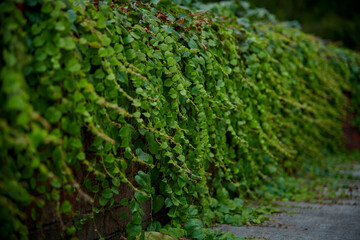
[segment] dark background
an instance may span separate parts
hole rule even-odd
[[[249,1],[253,7],[263,7],[267,9],[276,16],[279,21],[288,21],[297,20],[300,24],[303,31],[313,34],[341,45],[355,50],[360,51],[360,0],[249,0]]]

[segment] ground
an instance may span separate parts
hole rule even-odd
[[[259,225],[237,227],[228,225],[218,225],[216,229],[226,232],[233,232],[236,236],[245,237],[251,239],[276,240],[360,240],[360,165],[353,170],[346,173],[353,175],[354,180],[347,180],[343,183],[347,186],[345,194],[348,196],[343,198],[344,194],[340,195],[345,189],[340,189],[338,193],[339,199],[328,202],[324,201],[320,203],[290,202],[277,202],[279,208],[282,212],[270,215],[270,219]]]

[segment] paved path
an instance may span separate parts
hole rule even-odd
[[[297,203],[293,202],[281,203],[279,209],[287,211],[296,212],[291,214],[286,212],[272,215],[270,217],[271,219],[259,225],[238,227],[226,225],[220,225],[215,228],[223,232],[231,231],[237,236],[249,238],[268,240],[360,240],[360,181],[351,180],[350,185],[352,188],[352,197],[349,199],[344,199],[339,201],[334,204],[312,204],[303,202]],[[354,175],[359,175],[359,171]]]

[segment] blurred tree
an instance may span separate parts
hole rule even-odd
[[[342,1],[336,0],[272,0],[249,0],[253,6],[260,7],[264,7],[277,16],[280,21],[289,21],[296,20],[301,24],[302,28],[305,32],[312,33],[316,35],[356,50],[360,50],[360,5],[358,1],[352,0],[344,0]]]

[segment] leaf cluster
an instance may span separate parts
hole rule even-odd
[[[205,228],[216,222],[236,224],[262,221],[258,211],[249,209],[243,204],[244,197],[260,198],[266,193],[255,189],[278,189],[287,185],[280,175],[296,173],[303,159],[317,157],[340,150],[342,137],[342,121],[346,99],[343,91],[351,89],[349,84],[358,84],[359,54],[327,45],[323,41],[277,22],[264,10],[252,10],[246,2],[235,1],[215,4],[199,5],[207,12],[194,10],[166,1],[101,1],[97,7],[88,1],[63,0],[49,1],[26,0],[18,4],[13,1],[6,1],[0,5],[2,57],[0,61],[1,68],[0,147],[1,164],[0,177],[0,206],[1,236],[5,238],[27,237],[28,233],[24,221],[30,218],[41,226],[40,209],[47,205],[52,206],[61,223],[64,216],[73,218],[73,226],[63,228],[70,237],[88,221],[94,221],[95,216],[110,209],[116,204],[126,207],[131,214],[131,219],[126,226],[127,238],[135,239],[142,234],[143,202],[150,202],[152,213],[166,216],[169,220],[166,225],[160,218],[150,222],[148,229],[179,237],[187,236],[196,239],[234,239],[229,234],[221,235]],[[76,202],[86,201],[92,208],[91,214],[80,214],[75,208]],[[127,185],[133,197],[119,199],[119,187]]]

